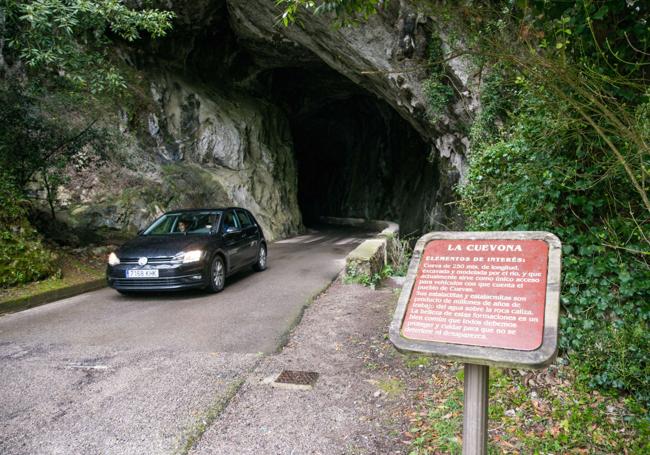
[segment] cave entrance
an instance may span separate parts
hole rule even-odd
[[[413,128],[388,104],[327,67],[313,69],[295,68],[274,69],[268,74],[270,91],[276,103],[285,109],[290,122],[298,174],[298,200],[305,225],[313,225],[323,216],[354,217],[372,219],[387,219],[399,222],[403,234],[419,232],[427,225],[437,188],[437,176],[436,163],[429,162],[430,147]]]
[[[318,223],[320,216],[348,217],[391,220],[399,223],[402,234],[417,233],[432,226],[433,220],[445,219],[439,201],[445,199],[444,188],[450,187],[439,167],[438,155],[431,161],[431,145],[388,103],[331,68],[311,51],[293,42],[272,36],[267,40],[249,34],[240,17],[230,17],[224,1],[214,13],[212,26],[203,28],[185,61],[221,90],[242,90],[281,108],[289,122],[298,180],[298,200],[303,222],[307,226]],[[166,52],[171,60],[180,51],[172,45]],[[186,43],[185,34],[179,34],[178,43]],[[200,7],[195,13],[197,17],[203,17]],[[283,118],[277,123],[284,125]]]

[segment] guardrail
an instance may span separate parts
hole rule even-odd
[[[325,217],[320,217],[321,221],[328,224],[358,227],[382,231],[375,238],[366,240],[346,256],[346,275],[351,276],[357,276],[364,275],[371,277],[377,273],[379,273],[388,262],[388,250],[391,241],[395,241],[399,233],[399,224],[390,221],[380,220],[370,220],[359,218]]]

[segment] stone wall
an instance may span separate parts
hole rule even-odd
[[[148,90],[137,113],[121,112],[121,120],[115,119],[119,124],[118,146],[107,163],[74,176],[62,193],[60,218],[79,230],[102,228],[133,231],[142,228],[164,211],[169,209],[229,206],[242,206],[251,209],[271,240],[298,232],[302,225],[297,203],[297,184],[292,142],[287,120],[277,108],[261,100],[242,94],[233,95],[218,92],[213,88],[192,84],[169,72],[149,70],[143,74]]]

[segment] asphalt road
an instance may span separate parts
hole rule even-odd
[[[230,277],[222,294],[191,292],[125,297],[110,289],[97,291],[0,318],[0,454],[130,454],[183,453],[205,424],[211,420],[235,387],[255,365],[263,354],[275,351],[307,301],[329,284],[343,267],[345,256],[366,236],[357,231],[328,228],[269,245],[269,268],[263,273],[247,272]]]

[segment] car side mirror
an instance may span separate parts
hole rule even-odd
[[[239,229],[234,226],[230,226],[226,228],[225,233],[228,234],[235,233],[239,232]]]

